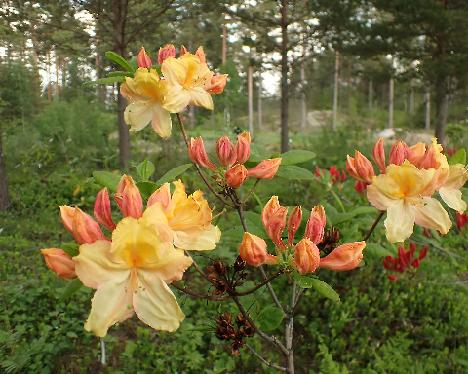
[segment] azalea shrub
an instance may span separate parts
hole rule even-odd
[[[184,151],[193,163],[177,165],[154,181],[155,165],[142,159],[133,176],[119,172],[93,171],[93,182],[100,185],[92,211],[87,212],[76,206],[60,205],[60,219],[75,243],[62,248],[50,247],[41,250],[46,266],[69,285],[67,293],[79,292],[92,297],[90,310],[84,322],[84,329],[100,338],[100,363],[106,365],[106,337],[125,323],[138,319],[136,345],[145,328],[165,333],[184,332],[184,324],[210,323],[214,339],[233,356],[246,356],[265,368],[290,373],[298,369],[306,352],[299,346],[298,339],[316,346],[325,364],[336,365],[329,353],[335,343],[324,334],[309,334],[296,329],[294,323],[308,317],[304,305],[311,305],[310,297],[319,297],[329,300],[323,305],[333,313],[331,304],[340,302],[340,290],[346,291],[349,280],[359,272],[367,272],[368,279],[397,280],[405,273],[415,274],[429,250],[408,242],[422,227],[431,238],[449,234],[453,220],[439,198],[456,213],[459,230],[463,229],[466,206],[461,190],[468,178],[463,151],[448,158],[435,138],[430,145],[419,143],[410,146],[400,140],[394,143],[387,158],[383,139],[377,140],[371,154],[376,166],[359,150],[346,159],[346,172],[333,165],[322,165],[310,170],[300,166],[315,158],[313,151],[296,149],[282,154],[262,155],[255,146],[256,140],[249,132],[240,132],[234,141],[226,134],[219,134],[214,152],[207,151],[203,137],[193,137],[185,126],[182,113],[192,105],[214,111],[212,95],[222,95],[229,76],[211,71],[202,47],[192,54],[182,46],[178,52],[172,44],[160,48],[155,64],[143,47],[134,62],[112,53],[106,55],[126,71],[117,71],[97,83],[119,83],[121,93],[127,100],[125,119],[132,132],[153,131],[167,142],[176,130],[184,141]],[[272,183],[278,178],[306,183],[304,191],[318,185],[330,192],[331,200],[298,203],[290,192],[285,198],[292,206],[282,205],[283,197],[275,195]],[[212,319],[183,305],[186,298],[206,300]],[[346,333],[346,317],[334,315],[332,333]],[[382,219],[388,246],[372,242]],[[374,257],[383,258],[375,276],[364,267]],[[185,178],[189,170],[196,172],[200,189],[192,189],[192,179]],[[351,182],[354,198],[350,202],[342,198],[343,191]],[[398,242],[398,253],[392,253],[387,249]],[[129,355],[137,348],[126,345],[125,352]],[[319,312],[312,312],[319,322],[323,317]],[[330,277],[336,277],[335,288],[329,283]],[[372,308],[371,303],[362,301],[363,308]],[[149,123],[153,130],[144,130]]]

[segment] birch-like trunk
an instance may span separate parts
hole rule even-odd
[[[253,120],[254,113],[253,104],[253,66],[249,66],[248,69],[248,127],[251,134],[253,136],[254,131]]]
[[[338,100],[339,78],[339,66],[340,62],[339,57],[339,52],[335,52],[335,59],[334,78],[333,99],[332,120],[332,130],[335,131],[337,127],[337,120],[338,104]]]
[[[393,129],[394,125],[394,80],[392,76],[389,81],[388,102],[388,119],[387,128]]]
[[[425,94],[425,128],[426,130],[430,130],[431,122],[431,101],[430,90],[428,89]]]

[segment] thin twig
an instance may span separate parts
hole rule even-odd
[[[364,238],[363,241],[367,241],[369,239],[373,232],[380,220],[383,216],[385,212],[386,211],[380,211],[379,214],[372,225],[370,229]]]
[[[184,287],[180,287],[180,286],[174,283],[170,284],[175,288],[184,293],[194,298],[206,299],[207,300],[214,301],[218,301],[220,302],[229,300],[229,298],[223,297],[219,297],[212,295],[205,295],[197,293]]]
[[[245,346],[247,347],[252,354],[256,357],[264,364],[269,367],[282,371],[286,372],[286,368],[272,363],[267,360],[262,356],[255,351],[250,345],[246,344]]]
[[[246,198],[242,201],[243,206],[248,200],[249,200],[251,196],[254,192],[255,189],[257,185],[260,181],[262,179],[256,179],[255,183],[254,184],[250,190],[247,194]]]
[[[254,287],[246,291],[240,292],[234,292],[235,296],[245,296],[250,294],[254,292],[260,288],[267,284],[285,272],[282,270],[281,270],[277,272],[277,273],[258,284]]]

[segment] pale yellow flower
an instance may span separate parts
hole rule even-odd
[[[391,165],[387,167],[386,173],[373,177],[372,182],[367,189],[367,196],[370,203],[378,209],[387,211],[387,217],[385,221],[386,235],[390,242],[401,242],[411,236],[415,223],[423,227],[434,229],[445,235],[451,227],[451,222],[447,212],[437,200],[431,197],[437,188],[436,177],[437,170],[433,168],[425,169],[419,169],[407,160],[401,166]]]
[[[462,193],[460,190],[464,185],[468,179],[468,172],[464,164],[456,164],[449,167],[449,172],[448,177],[443,185],[439,189],[438,191],[441,197],[448,206],[453,209],[461,213],[462,213],[466,210],[467,206],[466,202],[462,199]]]
[[[189,105],[200,106],[212,110],[213,108],[213,101],[211,95],[206,89],[210,84],[213,74],[205,63],[201,62],[199,57],[189,53],[187,53],[177,58],[171,57],[164,60],[161,66],[161,70],[167,84],[167,93],[165,97],[164,107],[169,111],[173,113],[177,113],[182,111]]]
[[[91,244],[82,244],[79,249],[79,255],[73,258],[77,275],[84,285],[96,289],[90,314],[85,324],[85,329],[101,337],[105,336],[109,327],[130,317],[135,313],[141,321],[157,330],[172,331],[177,329],[184,316],[168,283],[181,279],[184,271],[191,265],[192,259],[184,254],[183,250],[175,248],[164,231],[159,232],[154,228],[167,224],[167,220],[158,203],[145,210],[141,218],[127,217],[120,222],[112,234],[112,242],[99,240]]]
[[[172,124],[170,112],[163,108],[164,101],[167,90],[165,81],[160,79],[158,73],[153,69],[139,68],[136,72],[134,78],[127,77],[125,82],[121,87],[121,93],[129,102],[124,114],[126,123],[131,126],[131,131],[139,131],[145,127],[151,122],[154,131],[164,138],[171,136]]]
[[[187,196],[184,185],[180,180],[174,182],[175,190],[171,197],[170,184],[166,183],[153,193],[148,200],[148,205],[151,206],[157,203],[162,207],[167,220],[168,229],[162,226],[158,227],[160,231],[167,230],[172,237],[174,245],[178,248],[189,250],[196,250],[201,251],[214,249],[220,238],[221,233],[219,229],[211,223],[212,219],[212,211],[203,195],[202,191],[196,191],[192,194]]]

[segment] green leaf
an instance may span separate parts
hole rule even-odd
[[[270,154],[266,152],[264,147],[261,147],[254,143],[252,143],[251,146],[251,152],[250,157],[248,161],[253,163],[257,163],[263,160],[270,158]]]
[[[369,206],[360,206],[348,212],[338,212],[331,214],[331,218],[330,221],[335,225],[348,221],[358,216],[363,215],[374,215],[377,213],[377,209],[373,207]]]
[[[84,83],[87,85],[95,85],[99,84],[106,85],[111,85],[115,83],[120,83],[124,82],[124,77],[122,76],[108,76],[110,77],[106,77],[98,79],[94,81],[89,81]]]
[[[68,298],[81,288],[82,284],[80,280],[79,279],[75,279],[67,282],[69,283],[64,287],[59,295],[59,300],[64,300]]]
[[[94,171],[93,174],[96,183],[104,187],[107,187],[110,191],[115,192],[118,184],[121,178],[121,175],[117,174],[107,171]]]
[[[379,258],[388,256],[392,256],[394,255],[391,251],[379,244],[373,243],[368,243],[365,248],[364,250],[364,254],[365,256],[369,255],[373,257],[377,257]]]
[[[312,279],[312,287],[318,292],[322,295],[336,302],[339,302],[340,300],[339,294],[327,283],[318,279]]]
[[[257,317],[257,322],[261,329],[265,331],[271,331],[277,328],[281,323],[284,317],[283,312],[275,306],[271,305],[266,307],[261,310]]]
[[[281,155],[282,160],[281,165],[284,166],[299,164],[303,163],[312,159],[315,158],[315,153],[305,150],[293,150],[286,152]]]
[[[178,176],[183,173],[187,170],[192,167],[192,164],[184,164],[170,170],[167,172],[158,180],[156,182],[157,185],[161,185],[167,182],[171,182]]]
[[[461,164],[465,165],[466,163],[466,152],[464,148],[461,149],[460,149],[449,159],[449,163],[450,165]]]
[[[155,166],[154,165],[151,161],[146,160],[142,162],[135,168],[137,168],[137,172],[139,176],[143,181],[147,181],[153,174],[155,170]]]
[[[107,77],[124,77],[122,78],[129,77],[133,77],[134,75],[133,73],[124,71],[113,71],[109,73],[108,73]]]
[[[137,183],[137,186],[142,196],[145,200],[149,198],[154,191],[159,187],[156,183],[149,181],[141,181]]]
[[[307,276],[303,276],[300,274],[296,272],[294,274],[293,272],[293,277],[296,282],[297,285],[302,288],[310,288],[313,286],[313,282],[314,278]]]
[[[261,215],[255,212],[251,211],[245,211],[244,214],[246,221],[246,223],[249,233],[260,237],[264,239],[268,238],[265,231],[262,226],[261,223]]]
[[[277,176],[280,177],[290,180],[312,180],[316,179],[313,173],[307,169],[296,166],[290,165],[292,166],[280,166],[280,167],[278,171]]]
[[[109,51],[105,53],[106,58],[112,61],[120,66],[126,70],[130,72],[134,72],[135,70],[130,64],[130,63],[123,58],[123,57],[116,53],[111,51]]]

